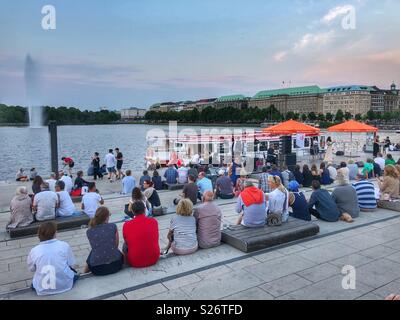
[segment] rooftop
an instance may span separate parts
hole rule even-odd
[[[238,101],[245,100],[248,99],[243,95],[229,95],[227,96],[222,96],[215,101],[220,102]]]
[[[328,93],[346,92],[353,91],[379,91],[379,88],[375,87],[377,86],[358,85],[351,85],[347,86],[341,86],[333,87],[326,89]]]
[[[302,95],[319,94],[324,93],[327,91],[324,89],[322,89],[318,86],[315,85],[313,86],[298,87],[282,89],[270,90],[266,90],[258,92],[252,99],[262,99],[271,97],[275,96],[286,95],[292,96],[295,95]]]

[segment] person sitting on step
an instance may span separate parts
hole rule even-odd
[[[357,193],[353,186],[349,184],[349,181],[341,170],[340,172],[339,170],[336,181],[338,185],[333,191],[331,195],[337,206],[339,210],[340,214],[340,220],[348,222],[353,222],[353,219],[359,217],[360,209],[358,204]]]

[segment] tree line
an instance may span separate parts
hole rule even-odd
[[[63,106],[58,108],[46,106],[43,109],[43,117],[45,126],[50,120],[55,120],[59,125],[98,124],[109,124],[120,120],[120,115],[114,111],[103,110],[97,111],[90,111],[86,110],[82,111],[80,109],[71,107],[65,107]],[[27,108],[19,106],[8,106],[4,104],[0,104],[0,124],[25,124],[29,123],[29,116]]]
[[[336,114],[328,113],[325,114],[312,112],[305,114],[290,112],[283,114],[278,111],[273,105],[265,109],[253,108],[249,108],[241,110],[232,107],[219,109],[208,107],[200,111],[196,109],[177,112],[175,111],[166,112],[156,111],[150,111],[146,113],[145,119],[151,122],[164,122],[173,120],[178,122],[193,123],[247,123],[256,124],[264,122],[289,120],[291,119],[305,122],[308,121],[320,124],[322,128],[327,127],[335,123],[342,122],[346,120],[354,119],[358,121],[373,120],[380,120],[386,123],[400,120],[400,111],[378,113],[371,110],[365,115],[358,114],[354,116],[350,113],[339,109]]]

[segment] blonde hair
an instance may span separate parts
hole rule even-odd
[[[384,175],[386,176],[390,176],[394,178],[398,179],[399,177],[398,173],[395,167],[396,166],[391,165],[387,165],[384,170]]]
[[[338,184],[342,186],[345,185],[349,184],[348,178],[347,180],[346,178],[342,171],[339,170],[337,174],[336,180],[338,183]]]
[[[280,190],[281,192],[286,193],[287,190],[286,189],[283,185],[281,180],[279,176],[268,175],[268,182],[269,182],[273,183],[276,187],[276,188]]]
[[[181,200],[180,200],[177,206],[176,211],[177,214],[183,216],[190,216],[192,215],[193,207],[193,203],[188,199],[183,199]]]

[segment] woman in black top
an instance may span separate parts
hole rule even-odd
[[[83,179],[83,171],[78,171],[77,174],[77,176],[74,183],[74,190],[82,189],[82,187],[90,185],[89,184],[89,182]]]
[[[150,203],[153,209],[161,206],[161,204],[159,196],[157,192],[153,186],[153,183],[150,181],[146,180],[144,183],[144,194],[147,199]]]
[[[305,164],[303,167],[303,184],[302,182],[303,187],[311,187],[312,181],[313,181],[313,177],[311,172],[308,166],[308,165]]]
[[[162,180],[157,170],[156,169],[153,173],[152,181],[153,185],[153,187],[157,190],[161,190],[163,189]]]
[[[42,190],[41,191],[41,186],[43,183],[44,182],[42,178],[40,178],[42,177],[38,175],[34,178],[32,186],[32,190],[34,194],[40,193]]]
[[[303,175],[301,171],[301,169],[299,165],[296,165],[294,171],[295,180],[297,181],[299,185],[303,185],[303,179],[304,181]]]
[[[95,152],[94,157],[92,159],[93,170],[94,180],[98,179],[96,177],[103,178],[103,174],[101,173],[100,166],[100,162],[99,153],[97,152]]]

